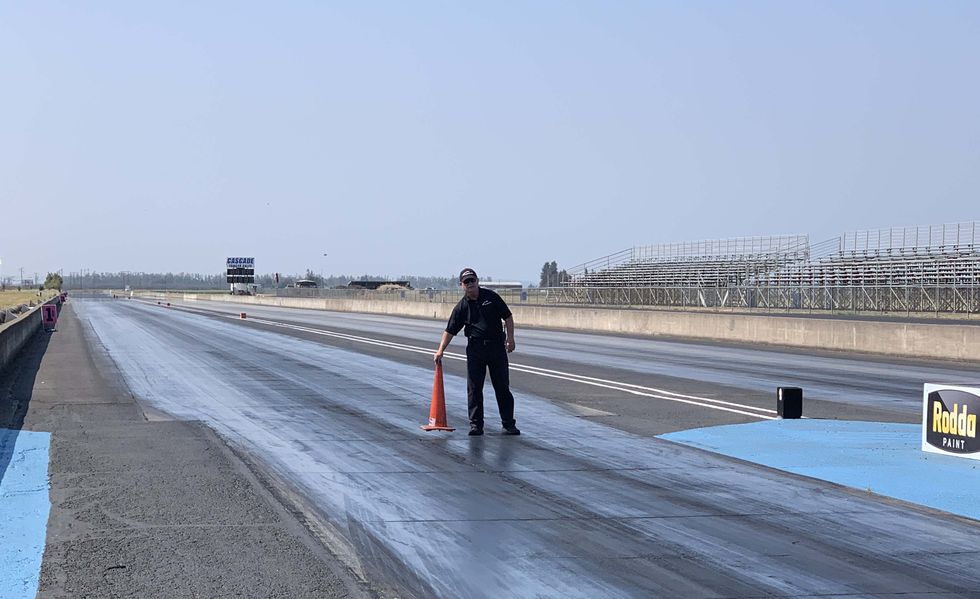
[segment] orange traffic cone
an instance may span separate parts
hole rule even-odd
[[[443,376],[443,372],[441,363],[437,363],[435,373],[430,410],[429,420],[427,425],[422,425],[421,428],[426,431],[431,431],[435,430],[444,431],[454,431],[455,429],[448,426],[446,415],[445,398]]]

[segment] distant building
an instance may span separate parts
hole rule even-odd
[[[480,287],[487,288],[493,290],[508,290],[512,289],[517,290],[523,289],[523,283],[519,282],[493,281],[481,281],[479,283]]]
[[[382,287],[393,288],[397,287],[405,289],[412,289],[409,281],[372,280],[358,280],[356,281],[350,281],[347,286],[350,289],[359,289],[376,290]]]

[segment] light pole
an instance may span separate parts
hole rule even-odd
[[[321,263],[320,275],[321,283],[320,281],[321,286],[325,287],[325,283],[323,267],[325,262],[325,260],[324,259]],[[322,257],[326,258],[328,254],[323,252]]]

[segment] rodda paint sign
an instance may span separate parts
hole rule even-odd
[[[923,392],[923,421],[922,450],[926,451],[976,459],[980,459],[980,444],[977,437],[977,420],[980,413],[980,385],[973,387],[953,385],[925,384]]]

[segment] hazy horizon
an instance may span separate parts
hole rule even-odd
[[[255,256],[257,272],[449,276],[466,265],[493,279],[537,282],[542,263],[555,260],[564,269],[632,246],[733,237],[806,234],[816,243],[850,231],[977,220],[980,179],[980,4],[972,2],[745,2],[722,4],[675,2],[464,4],[439,2],[330,4],[304,1],[272,5],[256,3],[7,3],[0,10],[0,84],[0,276],[55,271],[220,273],[228,256]]]

